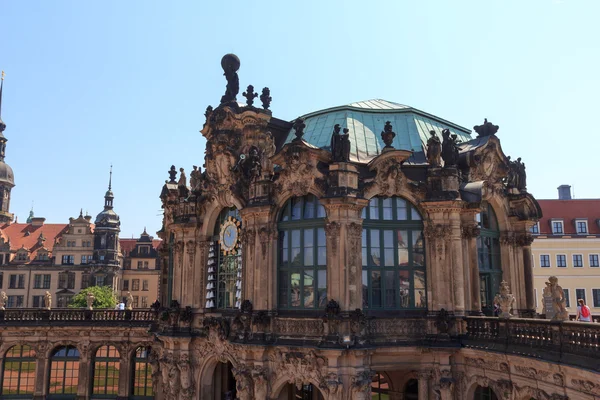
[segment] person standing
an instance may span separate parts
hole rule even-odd
[[[583,322],[591,322],[591,313],[590,309],[585,303],[583,299],[578,299],[577,314],[577,320]]]

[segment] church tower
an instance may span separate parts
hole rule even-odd
[[[93,257],[94,271],[97,285],[110,285],[114,286],[116,282],[115,278],[117,273],[120,269],[120,255],[119,242],[120,222],[119,217],[113,209],[113,204],[114,196],[111,189],[112,179],[112,165],[111,167],[108,189],[104,197],[105,199],[104,210],[98,214],[95,220],[94,239],[94,250]]]
[[[14,176],[12,168],[7,164],[5,162],[5,152],[7,140],[3,134],[3,133],[6,128],[6,124],[1,120],[2,102],[2,95],[4,78],[5,74],[2,70],[0,85],[0,224],[11,223],[13,220],[13,215],[10,211],[11,190],[15,186],[14,181]]]

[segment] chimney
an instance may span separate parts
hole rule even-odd
[[[568,200],[572,199],[571,194],[571,186],[569,185],[561,185],[557,188],[558,190],[559,200]]]
[[[43,226],[44,222],[45,222],[45,218],[43,217],[34,217],[32,218],[31,219],[31,225],[34,226]]]

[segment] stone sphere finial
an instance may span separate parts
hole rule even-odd
[[[224,71],[230,71],[235,72],[239,70],[240,66],[240,59],[234,54],[230,53],[225,55],[224,55],[221,61],[221,65]]]

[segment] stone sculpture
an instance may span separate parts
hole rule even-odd
[[[240,66],[240,60],[236,55],[232,54],[226,54],[221,61],[221,65],[224,71],[224,75],[227,81],[226,91],[221,100],[221,104],[232,102],[235,102],[237,98],[237,94],[239,93],[239,78],[237,72]]]
[[[304,130],[306,126],[306,125],[303,118],[298,118],[294,121],[293,128],[295,131],[296,138],[292,140],[295,141],[301,141],[304,134]]]
[[[341,128],[339,124],[334,125],[334,131],[331,140],[331,144],[332,162],[349,162],[350,151],[351,149],[348,131],[350,130],[344,127],[343,134],[340,134]]]
[[[558,283],[558,278],[555,276],[551,276],[546,284],[547,287],[544,290],[544,295],[546,314],[546,318],[552,315],[551,319],[558,321],[564,321],[569,319],[569,315],[566,309],[566,301],[562,287]],[[546,299],[548,295],[551,302],[551,313],[548,312],[550,307],[546,305]]]
[[[0,294],[0,310],[5,310],[5,306],[8,299],[8,297],[4,291],[3,290]]]
[[[520,157],[515,161],[511,161],[510,156],[507,156],[509,169],[507,177],[505,181],[507,189],[511,192],[517,192],[526,191],[526,177],[525,164],[522,162]]]
[[[478,133],[478,137],[490,136],[496,134],[500,126],[494,125],[486,119],[485,117],[483,125],[474,126],[474,130]]]
[[[515,300],[515,296],[510,293],[510,289],[508,284],[506,281],[502,281],[500,285],[500,293],[496,295],[494,299],[494,303],[499,305],[501,312],[499,316],[501,318],[508,318],[512,317],[511,311],[513,307]]]
[[[181,187],[187,187],[187,179],[186,175],[184,171],[184,167],[179,169],[180,173],[180,177],[178,182],[178,186]]]
[[[199,167],[195,165],[194,164],[192,172],[190,174],[190,182],[191,190],[193,191],[197,191],[200,189],[201,179],[201,169],[197,168]]]
[[[129,292],[127,292],[126,301],[126,310],[132,310],[133,308],[133,297],[131,293]]]
[[[46,291],[44,297],[44,308],[48,310],[52,309],[51,308],[52,297],[50,292],[48,291]]]
[[[177,173],[176,168],[173,164],[168,171],[169,175],[169,183],[176,183],[176,177]]]
[[[444,161],[444,167],[456,167],[458,163],[458,158],[459,154],[457,137],[455,134],[451,135],[449,129],[444,129],[442,132],[443,141],[442,144],[441,156]]]
[[[395,148],[392,145],[394,139],[396,135],[394,131],[393,133],[393,128],[390,121],[386,121],[384,128],[384,129],[381,133],[381,135],[382,139],[386,146],[385,145],[384,149],[391,149]]]
[[[93,305],[95,298],[95,297],[92,292],[88,292],[86,296],[87,309],[89,310],[93,310]]]
[[[428,162],[431,167],[437,167],[441,166],[441,161],[442,145],[440,140],[436,134],[436,132],[432,130],[430,133],[431,137],[427,140],[427,158]]]

